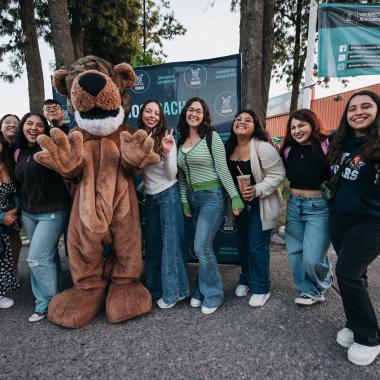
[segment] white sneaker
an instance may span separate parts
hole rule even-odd
[[[260,307],[264,306],[264,305],[270,297],[270,293],[265,293],[267,294],[252,294],[249,301],[249,305],[253,307]]]
[[[380,352],[380,345],[374,346],[373,347],[369,346],[362,345],[354,342],[348,350],[348,360],[357,365],[368,365],[372,363]]]
[[[202,306],[201,311],[202,313],[206,315],[214,313],[218,308],[218,307],[209,308],[204,306]]]
[[[14,302],[12,299],[2,296],[0,298],[0,308],[4,309],[9,308],[12,306],[13,306]]]
[[[345,348],[349,348],[354,342],[354,335],[352,330],[346,327],[338,331],[336,341],[339,345]]]
[[[303,295],[298,297],[295,299],[295,304],[306,306],[309,306],[314,304],[318,302],[318,301],[311,298],[307,296]]]
[[[176,303],[183,300],[188,297],[187,296],[181,297],[180,297],[177,302],[176,302],[169,304],[167,304],[161,297],[158,301],[157,299],[157,304],[159,308],[164,309],[168,309],[173,307],[177,304]]]
[[[174,307],[176,304],[176,302],[169,304],[167,304],[161,297],[158,301],[157,299],[157,306],[162,309],[168,309]]]
[[[29,322],[36,322],[41,320],[47,317],[47,312],[36,312],[32,314],[28,319]]]
[[[202,303],[201,301],[195,298],[191,298],[190,302],[190,306],[194,308],[196,308],[201,307]]]
[[[236,287],[235,291],[235,295],[238,297],[244,297],[248,294],[249,290],[248,286],[240,284]]]

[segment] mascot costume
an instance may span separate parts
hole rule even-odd
[[[68,231],[68,243],[69,261],[74,287],[54,296],[49,306],[48,318],[55,323],[70,328],[79,328],[89,323],[106,304],[106,316],[110,322],[117,323],[149,312],[152,306],[151,294],[140,282],[142,270],[141,234],[139,212],[133,178],[133,170],[143,168],[160,160],[159,156],[153,152],[153,141],[142,129],[133,133],[132,128],[123,125],[124,118],[131,108],[127,90],[135,84],[135,73],[129,64],[121,63],[114,67],[106,61],[94,56],[86,56],[74,63],[70,69],[62,69],[55,72],[53,79],[54,85],[58,92],[67,96],[74,110],[77,127],[67,136],[56,127],[51,132],[51,138],[45,135],[39,136],[38,142],[43,150],[35,154],[35,160],[59,173],[65,178],[79,178],[79,184],[73,202]],[[107,244],[112,246],[113,255],[109,276],[104,276],[103,246]]]

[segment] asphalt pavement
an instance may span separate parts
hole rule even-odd
[[[172,309],[161,310],[156,307],[147,315],[119,324],[109,324],[103,312],[89,325],[81,329],[71,330],[60,327],[46,320],[35,323],[28,322],[27,318],[33,311],[33,298],[30,286],[30,276],[25,260],[27,248],[23,248],[19,271],[22,287],[11,295],[16,303],[11,309],[0,309],[0,379],[282,379],[380,379],[380,357],[369,367],[358,367],[348,362],[345,349],[336,344],[335,340],[337,331],[344,326],[344,315],[340,298],[336,290],[330,289],[326,295],[326,302],[310,307],[299,307],[294,304],[295,290],[284,247],[273,245],[271,249],[271,268],[272,284],[271,297],[263,308],[254,309],[248,305],[249,297],[238,299],[233,294],[238,278],[239,267],[222,265],[221,269],[225,291],[225,302],[217,312],[208,316],[201,314],[200,310],[191,308],[187,300],[180,303]],[[380,311],[380,262],[378,258],[369,269],[370,291],[376,310]],[[66,257],[62,255],[65,271],[66,285],[70,282]],[[192,281],[196,268],[194,264],[189,266]],[[335,262],[335,254],[331,251],[331,257]]]

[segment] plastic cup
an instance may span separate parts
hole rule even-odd
[[[250,186],[251,182],[251,175],[249,174],[247,175],[241,175],[236,177],[237,179],[240,192],[243,193],[245,190],[246,186]]]

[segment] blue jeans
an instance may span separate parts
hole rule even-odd
[[[315,196],[311,197],[290,195],[288,202],[287,212],[286,231],[285,237],[289,260],[295,280],[296,288],[304,295],[316,300],[324,300],[323,292],[332,286],[333,281],[332,268],[327,252],[330,244],[329,223],[329,213],[327,203],[322,196]]]
[[[265,294],[269,292],[270,288],[270,261],[269,246],[272,229],[263,231],[259,205],[252,206],[247,206],[241,214],[236,219],[237,226],[238,248],[239,255],[242,268],[239,280],[239,284],[248,286],[252,293],[257,294]]]
[[[36,300],[35,312],[46,312],[51,298],[61,290],[62,286],[62,275],[61,264],[58,249],[58,243],[67,223],[68,215],[68,211],[58,211],[49,213],[35,214],[31,214],[22,210],[22,220],[30,242],[30,244],[27,261],[31,270],[31,280],[32,290]]]
[[[213,249],[213,243],[218,229],[224,218],[224,195],[222,189],[205,190],[196,192],[190,189],[188,191],[188,197],[191,208],[194,228],[195,232],[194,241],[194,251],[199,261],[199,268],[197,276],[193,298],[203,301],[203,306],[210,308],[217,307],[222,304],[224,296],[222,282],[216,258]]]
[[[184,222],[178,182],[169,188],[155,195],[146,195],[145,212],[146,227],[145,230],[145,258],[146,280],[147,286],[155,300],[162,297],[166,304],[175,303],[180,298],[188,296],[190,292],[187,269]]]

